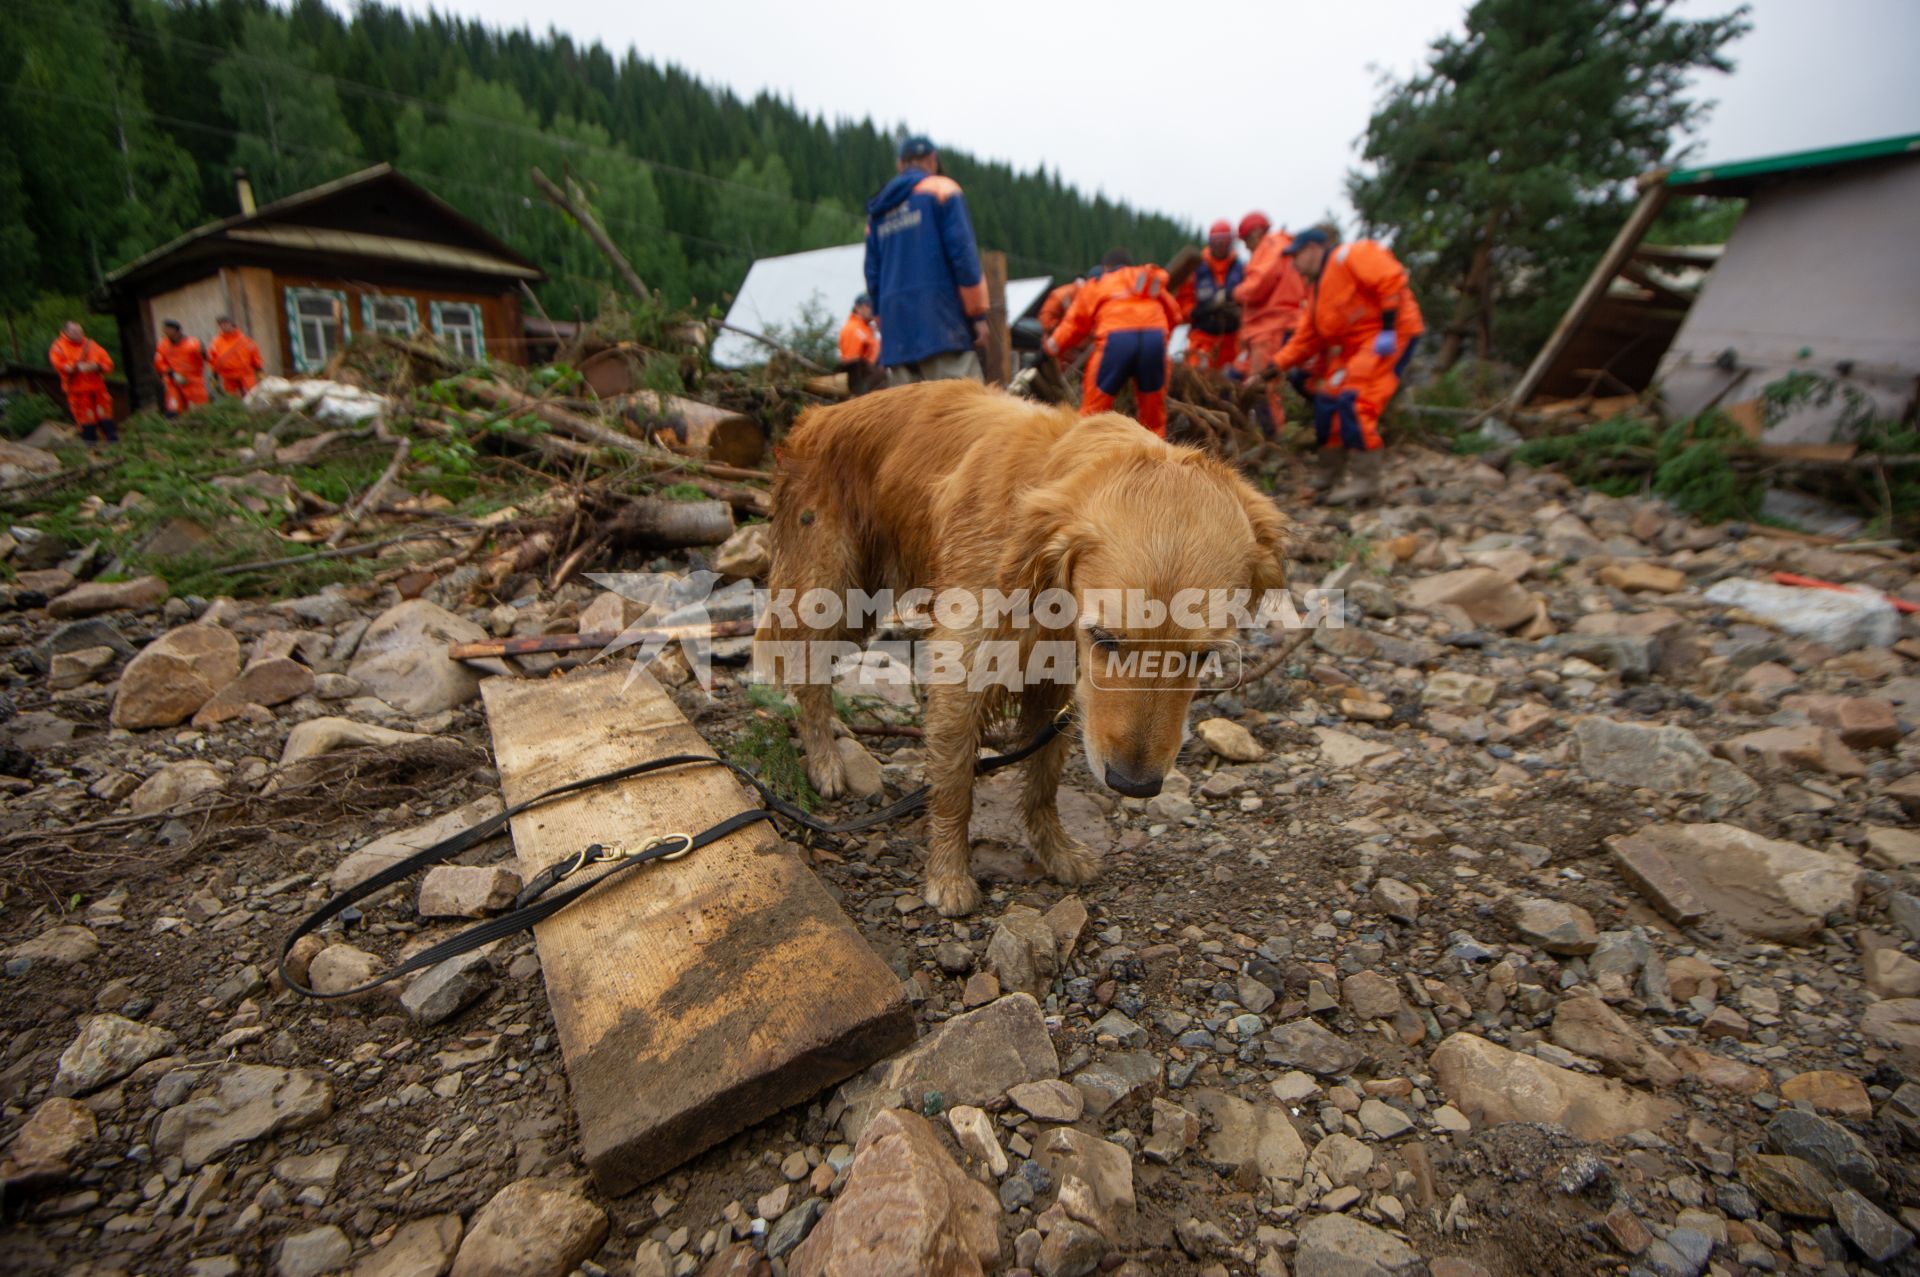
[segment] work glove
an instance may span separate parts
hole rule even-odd
[[[1394,354],[1397,344],[1397,336],[1394,330],[1390,328],[1383,328],[1376,336],[1373,342],[1373,350],[1376,355],[1388,358]]]

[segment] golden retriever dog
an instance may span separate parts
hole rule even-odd
[[[1091,775],[1124,796],[1157,795],[1185,739],[1193,681],[1138,664],[1095,679],[1095,658],[1128,647],[1218,650],[1236,639],[1238,625],[1216,615],[1114,606],[1123,591],[1165,602],[1182,591],[1236,592],[1255,601],[1282,585],[1287,522],[1269,499],[1222,462],[1194,448],[1170,445],[1121,414],[1078,417],[969,382],[941,381],[889,390],[805,413],[786,439],[774,488],[769,608],[759,636],[789,647],[864,640],[875,617],[779,609],[779,601],[809,592],[946,592],[1071,600],[1070,613],[933,607],[932,641],[962,653],[968,668],[991,645],[1029,657],[1039,643],[1068,656],[1064,676],[1018,687],[934,679],[927,688],[925,731],[930,793],[926,898],[946,917],[976,909],[981,893],[970,871],[969,829],[976,759],[987,728],[1019,701],[1017,742],[1031,741],[1071,701]],[[1031,849],[1042,869],[1062,883],[1084,883],[1098,876],[1100,856],[1069,838],[1058,816],[1055,791],[1071,743],[1064,733],[1026,762],[1022,806]],[[833,739],[831,683],[787,661],[780,676],[796,697],[808,779],[825,798],[845,792],[845,772]]]

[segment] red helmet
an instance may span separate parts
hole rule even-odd
[[[1238,234],[1242,238],[1255,231],[1264,232],[1271,228],[1271,223],[1264,213],[1257,211],[1253,211],[1244,216],[1239,223]]]
[[[1234,227],[1224,218],[1213,222],[1209,229],[1209,238],[1225,235],[1230,236],[1234,234]]]

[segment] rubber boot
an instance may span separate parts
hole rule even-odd
[[[1380,449],[1363,450],[1349,460],[1347,480],[1327,495],[1327,503],[1335,505],[1359,505],[1370,504],[1378,499],[1384,465],[1384,452]]]
[[[1347,465],[1347,450],[1343,448],[1320,448],[1315,451],[1309,481],[1314,493],[1326,493],[1339,484],[1345,473]]]

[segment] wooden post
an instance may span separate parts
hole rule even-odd
[[[1007,265],[1005,252],[991,251],[980,254],[989,301],[988,322],[989,331],[983,358],[986,381],[990,384],[1005,387],[1013,375],[1013,360],[1010,325],[1006,299]]]
[[[912,1042],[916,1027],[898,980],[866,943],[802,860],[763,822],[747,826],[681,860],[655,862],[574,903],[535,928],[541,967],[575,1106],[584,1160],[601,1190],[615,1196],[656,1178],[715,1144],[824,1090]],[[652,677],[623,665],[543,680],[492,678],[482,683],[504,798],[510,806],[563,783],[669,754],[713,752]],[[583,791],[514,817],[511,831],[524,880],[595,842],[636,847],[652,836],[698,832],[757,803],[720,767],[688,766]]]
[[[1553,363],[1593,306],[1605,295],[1606,289],[1629,259],[1664,207],[1669,195],[1662,170],[1645,177],[1641,198],[1571,305],[1506,400],[1506,406],[1513,410],[1522,410]]]

